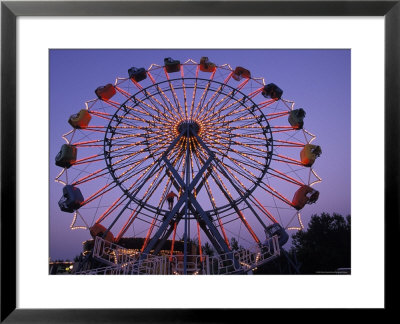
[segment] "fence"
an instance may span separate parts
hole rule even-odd
[[[131,274],[150,274],[154,275],[158,274],[163,275],[184,274],[184,255],[162,255],[158,256],[150,255],[144,256],[138,252],[133,254],[128,254],[127,249],[116,244],[106,241],[99,237],[96,237],[93,252],[93,257],[97,260],[107,265],[106,267],[82,271],[75,274],[95,275],[100,274],[124,275]],[[262,244],[251,248],[243,248],[224,254],[214,256],[204,255],[187,255],[186,262],[186,274],[198,275],[246,273],[274,259],[280,255],[280,249],[277,236],[274,236]]]

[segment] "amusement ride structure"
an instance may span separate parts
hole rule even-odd
[[[321,180],[313,169],[314,162],[321,153],[321,148],[311,143],[316,137],[303,128],[306,112],[301,108],[295,109],[295,103],[282,97],[283,91],[275,84],[265,82],[263,78],[254,78],[246,68],[212,63],[207,57],[202,57],[199,62],[190,59],[183,63],[166,57],[163,65],[152,64],[148,69],[131,67],[126,78],[117,78],[115,82],[99,87],[95,91],[97,98],[86,102],[85,107],[68,119],[72,129],[62,137],[65,141],[56,157],[56,165],[62,168],[56,179],[62,186],[62,196],[59,202],[60,210],[73,215],[71,229],[88,229],[93,240],[78,273],[83,274],[234,274],[247,273],[279,256],[284,251],[282,247],[288,240],[287,231],[303,228],[300,211],[306,205],[317,201],[319,193],[312,186]]]

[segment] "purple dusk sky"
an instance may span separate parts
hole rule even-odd
[[[148,68],[152,63],[163,65],[163,58],[168,57],[176,58],[183,62],[190,58],[199,61],[201,56],[207,56],[218,65],[229,63],[232,67],[241,66],[246,67],[254,77],[264,77],[267,83],[274,83],[284,90],[283,98],[296,102],[295,108],[304,108],[307,114],[305,120],[305,128],[318,137],[313,143],[321,146],[323,155],[314,163],[314,168],[323,181],[314,186],[321,194],[316,204],[306,206],[302,211],[303,222],[306,227],[312,214],[318,214],[324,212],[346,215],[350,214],[350,135],[351,51],[349,50],[203,50],[49,50],[50,64],[50,194],[49,201],[50,223],[50,241],[49,252],[51,259],[71,259],[82,251],[82,242],[91,238],[88,231],[80,230],[71,231],[69,227],[73,214],[61,212],[58,206],[58,201],[62,194],[62,185],[53,181],[61,169],[54,164],[54,159],[64,141],[60,136],[72,129],[68,122],[69,116],[84,108],[84,102],[95,98],[94,90],[99,86],[114,82],[117,77],[127,77],[127,70],[132,66]]]

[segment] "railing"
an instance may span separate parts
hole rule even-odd
[[[124,264],[129,263],[136,261],[137,257],[140,254],[132,255],[127,253],[127,249],[116,244],[105,240],[99,237],[96,237],[94,246],[93,251],[93,257],[97,260],[101,262],[112,266]]]
[[[127,249],[115,244],[96,237],[93,253],[95,259],[109,265],[106,267],[83,271],[75,274],[160,274],[164,275],[173,274],[184,274],[184,255],[175,255],[171,256],[167,255],[159,256],[149,255],[145,258],[140,259],[141,254],[130,255],[126,253]],[[209,274],[226,274],[245,273],[274,259],[280,255],[280,249],[277,236],[274,236],[261,245],[250,249],[241,249],[228,253],[214,256],[204,255],[187,255],[186,262],[186,274],[198,275]]]

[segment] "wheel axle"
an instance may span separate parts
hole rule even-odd
[[[188,137],[188,133],[190,138],[196,136],[193,134],[199,134],[201,128],[199,123],[195,120],[189,119],[190,120],[185,120],[180,122],[177,126],[176,128],[178,133],[180,134],[183,133],[183,136]]]

